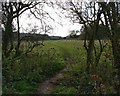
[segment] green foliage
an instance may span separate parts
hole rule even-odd
[[[57,86],[53,92],[54,95],[61,95],[70,94],[68,95],[72,94],[76,94],[77,93],[77,89],[76,89],[73,87],[69,87],[61,86]]]
[[[90,74],[87,74],[86,71],[86,64],[85,59],[86,61],[85,55],[85,51],[83,47],[78,46],[78,45],[80,42],[75,45],[75,42],[73,41],[71,42],[74,42],[73,47],[71,47],[72,51],[71,52],[71,56],[72,60],[71,65],[73,65],[69,67],[68,71],[64,74],[64,78],[58,81],[57,90],[54,91],[54,93],[59,93],[64,92],[61,90],[61,86],[64,86],[68,88],[71,87],[76,89],[77,91],[76,95],[77,94],[108,94],[115,93],[114,84],[116,81],[113,74],[114,73],[114,69],[112,63],[112,57],[111,50],[109,46],[106,47],[100,59],[100,61],[98,65],[96,67],[96,73],[94,73],[94,69],[95,65],[91,65],[91,67]]]
[[[42,82],[56,74],[56,73],[65,67],[65,64],[67,64],[67,71],[64,72],[64,78],[58,80],[57,85],[53,91],[53,94],[59,95],[60,94],[98,94],[101,92],[102,94],[115,93],[114,85],[117,83],[116,77],[115,76],[116,72],[112,63],[112,59],[111,48],[110,46],[107,46],[101,56],[99,64],[96,67],[97,72],[94,72],[94,65],[91,65],[90,75],[86,73],[86,59],[85,50],[83,46],[83,41],[75,40],[62,40],[60,41],[46,41],[44,47],[37,47],[30,53],[17,59],[11,61],[7,58],[4,59],[3,64],[3,93],[20,93],[18,94],[27,93],[35,93],[40,82]]]
[[[44,45],[46,46],[42,48],[38,47],[32,52],[25,55],[20,58],[14,60],[14,61],[9,58],[5,58],[3,61],[3,93],[8,93],[6,94],[15,93],[25,93],[34,92],[36,87],[38,87],[38,84],[44,80],[51,77],[52,76],[57,72],[62,69],[63,69],[65,65],[64,58],[63,59],[62,55],[57,48],[53,48],[54,46],[49,47],[51,46]]]
[[[101,24],[98,26],[97,32],[94,33],[95,38],[94,36],[95,41],[96,40],[101,39],[108,39],[107,33],[107,29],[106,26],[105,26]],[[80,39],[85,39],[85,35],[86,35],[86,39],[88,39],[88,40],[92,38],[93,32],[96,30],[94,30],[96,25],[92,25],[92,26],[87,25],[87,33],[85,27],[82,27],[81,30]]]
[[[36,86],[34,86],[29,84],[28,81],[22,80],[20,81],[18,81],[14,82],[14,86],[16,90],[17,91],[19,90],[18,94],[23,93],[21,94],[26,94],[28,92],[33,92],[33,89],[35,91],[34,87]],[[17,92],[16,92],[16,93],[17,93]]]

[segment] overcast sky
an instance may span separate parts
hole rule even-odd
[[[70,22],[70,19],[65,17],[65,14],[62,13],[65,13],[60,10],[61,9],[55,8],[53,10],[53,8],[45,6],[45,9],[49,14],[55,21],[54,21],[49,18],[46,19],[46,22],[51,25],[52,25],[53,29],[53,33],[52,31],[49,35],[60,36],[64,37],[68,35],[69,35],[69,31],[72,30],[80,30],[80,28],[81,28],[79,24],[72,24],[74,23]],[[24,29],[31,28],[35,25],[37,26],[41,26],[40,23],[41,22],[32,15],[30,16],[28,15],[29,11],[25,11],[27,12],[24,12],[24,15],[23,13],[20,19],[20,26],[24,27]],[[21,29],[22,32],[26,32],[25,31]]]

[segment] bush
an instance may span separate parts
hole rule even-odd
[[[10,91],[12,90],[12,93],[24,93],[34,92],[35,88],[33,87],[37,87],[39,83],[48,78],[52,76],[57,72],[63,68],[64,68],[65,64],[64,60],[59,53],[56,53],[55,49],[51,48],[42,51],[42,55],[41,56],[41,51],[37,51],[37,53],[35,50],[32,52],[21,57],[22,58],[16,59],[11,61],[9,58],[5,58],[3,62],[3,93],[11,93]]]

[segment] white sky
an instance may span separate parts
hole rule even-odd
[[[72,21],[71,23],[69,18],[65,18],[65,14],[62,14],[65,12],[63,12],[59,9],[56,8],[54,9],[50,7],[45,7],[47,12],[48,12],[51,17],[55,19],[55,21],[52,20],[48,18],[47,20],[46,18],[46,21],[47,23],[52,25],[53,27],[53,32],[48,35],[60,36],[64,37],[68,35],[69,35],[69,31],[72,30],[80,30],[80,28],[81,28],[79,24],[75,23],[77,24],[73,24]],[[20,26],[23,26],[25,30],[27,28],[29,29],[30,27],[28,25],[29,23],[32,29],[33,25],[41,26],[40,25],[40,21],[33,16],[30,16],[30,18],[28,18],[28,15],[27,15],[29,11],[25,11],[27,12],[24,12],[24,15],[23,13],[20,19]],[[59,16],[54,12],[58,12],[57,13],[61,15]],[[60,23],[61,24],[63,25],[61,27]],[[24,31],[22,30],[21,30],[22,32]],[[58,24],[59,22],[60,24]]]

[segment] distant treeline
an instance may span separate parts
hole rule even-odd
[[[46,34],[38,34],[24,33],[20,33],[20,39],[27,37],[32,37],[36,39],[37,40],[58,40],[65,39],[63,37],[59,36],[50,36]],[[16,40],[17,40],[17,32],[13,32],[13,39]],[[24,40],[25,40],[25,39],[24,38]]]
[[[69,36],[64,37],[58,36],[50,36],[46,34],[38,34],[24,33],[20,33],[20,39],[27,37],[32,37],[36,39],[37,40],[56,40],[69,39],[75,39],[84,40],[85,38],[85,32],[83,32],[79,35],[74,35],[76,34]],[[97,39],[108,39],[107,35],[103,32],[99,32],[101,31],[97,32],[97,35],[96,33],[94,38]],[[87,40],[91,39],[92,35],[89,31],[86,37]],[[17,32],[13,32],[13,40],[17,40]]]
[[[92,34],[88,34],[85,38],[85,33],[81,33],[80,35],[76,35],[64,37],[67,39],[74,39],[85,40],[86,37],[86,40],[90,40],[92,38]],[[96,35],[95,35],[94,39],[96,40],[100,39],[100,40],[104,39],[108,39],[107,35],[100,33]]]

